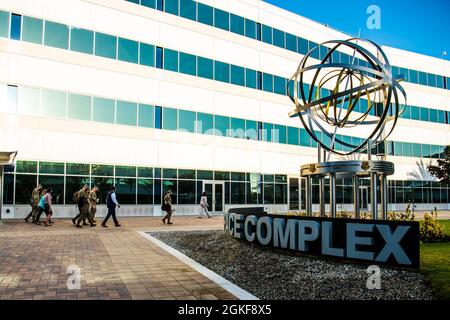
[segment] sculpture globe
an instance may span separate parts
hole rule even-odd
[[[312,178],[319,178],[319,209],[321,216],[325,216],[325,187],[324,178],[330,178],[330,210],[332,218],[336,216],[336,205],[335,186],[336,178],[354,178],[354,192],[355,216],[359,219],[359,179],[370,176],[372,218],[378,219],[377,189],[380,182],[383,217],[387,219],[387,176],[394,174],[394,163],[382,160],[372,160],[371,150],[382,145],[392,133],[400,116],[404,110],[401,106],[406,104],[406,93],[400,84],[402,75],[392,75],[392,69],[388,59],[382,48],[372,41],[358,38],[352,38],[347,40],[333,40],[325,42],[311,49],[302,59],[296,71],[288,82],[287,88],[288,96],[295,106],[294,110],[289,113],[289,117],[298,117],[303,127],[318,146],[318,163],[301,166],[301,176],[306,178],[306,213],[312,215]],[[368,152],[367,160],[326,161],[326,152],[329,160],[331,155],[346,156],[363,153]],[[322,162],[322,150],[324,153]]]

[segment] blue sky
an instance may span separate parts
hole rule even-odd
[[[450,60],[450,0],[331,0],[263,0],[265,1],[313,20],[328,25],[341,31],[356,35],[361,29],[361,37],[370,39],[380,44],[407,50],[440,58],[443,51],[446,50],[448,55],[443,59]],[[381,16],[381,28],[372,30],[367,27],[367,20],[370,15],[366,12],[369,5],[376,5],[380,8]]]

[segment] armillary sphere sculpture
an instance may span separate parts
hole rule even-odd
[[[318,145],[318,163],[301,166],[301,176],[306,178],[306,213],[312,215],[312,178],[319,178],[320,214],[325,217],[324,188],[324,177],[330,177],[330,210],[332,218],[336,216],[336,205],[335,182],[336,176],[344,178],[352,177],[354,181],[354,196],[355,216],[359,219],[360,207],[359,181],[360,177],[371,177],[371,209],[373,218],[378,219],[377,184],[381,179],[381,204],[384,218],[387,218],[387,176],[394,173],[394,166],[392,162],[371,159],[371,149],[384,141],[393,131],[399,117],[403,112],[400,103],[400,94],[406,103],[406,93],[399,83],[402,79],[402,75],[394,76],[389,61],[380,46],[369,40],[353,38],[346,40],[334,40],[325,42],[309,51],[302,59],[295,73],[288,82],[287,88],[288,96],[295,105],[295,109],[289,113],[289,117],[299,117],[301,124]],[[332,153],[343,156],[349,155],[367,150],[368,161],[321,161],[321,149],[327,151],[329,157]],[[329,49],[320,61],[311,59],[317,52],[322,53],[320,47]],[[350,61],[341,61],[344,57],[350,57]],[[352,140],[349,135],[360,137]],[[348,55],[338,55],[340,51]],[[305,80],[309,81],[310,85],[305,84]]]

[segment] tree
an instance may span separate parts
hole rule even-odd
[[[450,146],[446,146],[444,150],[444,154],[446,158],[437,160],[437,165],[429,165],[428,168],[429,173],[433,176],[439,179],[441,183],[450,184]]]

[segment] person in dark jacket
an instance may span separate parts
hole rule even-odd
[[[106,202],[108,210],[107,216],[105,218],[101,225],[106,228],[106,223],[111,216],[112,216],[113,220],[115,224],[115,227],[119,227],[121,226],[118,222],[116,216],[116,211],[115,213],[116,206],[120,208],[120,204],[118,203],[116,195],[116,188],[112,187],[108,193],[107,196]]]

